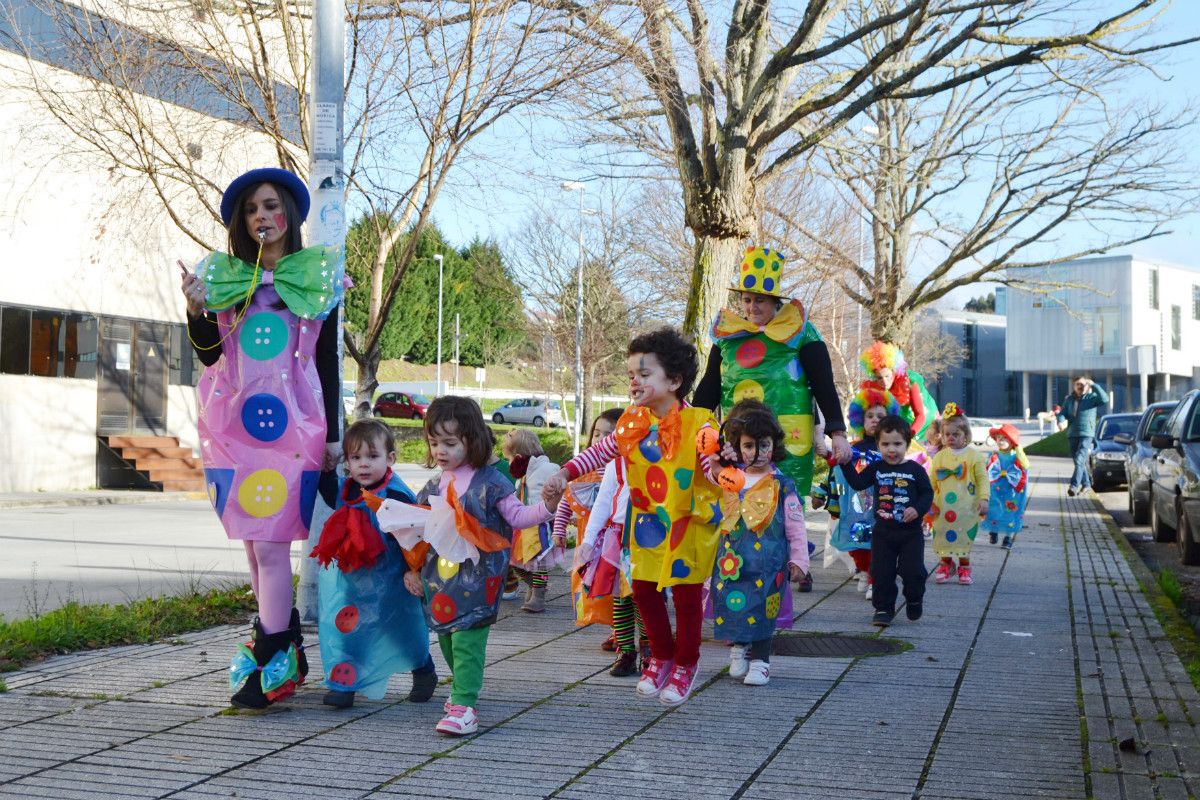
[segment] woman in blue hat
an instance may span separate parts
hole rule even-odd
[[[291,694],[307,673],[298,613],[292,606],[291,542],[307,539],[320,472],[334,468],[340,455],[337,310],[343,294],[344,262],[335,248],[303,247],[300,229],[311,203],[304,182],[290,171],[269,168],[252,170],[234,180],[223,195],[220,210],[228,232],[228,253],[210,253],[191,274],[183,266],[182,288],[187,304],[189,337],[205,369],[198,386],[199,432],[208,493],[229,538],[244,542],[259,610],[252,641],[239,647],[231,667],[232,705],[243,708],[262,708]]]

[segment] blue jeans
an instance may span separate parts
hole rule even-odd
[[[1084,436],[1082,437],[1069,437],[1068,441],[1071,456],[1074,462],[1074,469],[1071,480],[1070,486],[1079,489],[1091,488],[1092,484],[1088,464],[1088,458],[1095,445],[1094,437]]]

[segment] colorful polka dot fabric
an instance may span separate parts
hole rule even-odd
[[[284,541],[307,539],[327,429],[314,352],[323,322],[300,318],[280,302],[269,271],[241,315],[234,306],[218,313],[218,327],[223,339],[222,357],[205,371],[198,386],[199,410],[198,425],[209,496],[230,539]]]
[[[933,550],[938,557],[968,558],[980,525],[979,504],[988,497],[988,483],[982,455],[969,446],[957,454],[949,448],[940,449],[932,459],[931,475],[934,492],[934,504],[931,512],[933,533]]]

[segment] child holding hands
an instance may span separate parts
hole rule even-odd
[[[851,469],[844,472],[847,483],[855,490],[873,488],[875,514],[871,542],[872,551],[871,566],[874,589],[873,603],[874,607],[873,624],[885,628],[894,619],[897,594],[896,577],[902,578],[908,620],[915,621],[922,617],[926,572],[923,559],[924,541],[921,530],[921,520],[933,501],[933,490],[924,469],[906,456],[912,437],[911,427],[901,416],[888,415],[878,425],[877,441],[881,458],[865,467],[861,472]]]
[[[537,526],[515,531],[511,570],[529,586],[521,611],[540,614],[545,611],[549,569],[561,560],[565,546],[554,546],[551,535],[552,524],[543,523]],[[543,482],[560,468],[547,457],[536,434],[526,429],[513,429],[506,434],[501,448],[509,464],[510,475],[515,478],[518,499],[523,505],[539,499]]]
[[[378,420],[359,420],[346,431],[343,445],[348,479],[322,480],[321,491],[325,502],[336,510],[327,520],[311,556],[318,559],[319,639],[328,690],[323,703],[342,709],[353,706],[356,692],[363,692],[369,699],[382,700],[391,674],[412,670],[413,684],[408,699],[412,702],[425,702],[433,695],[437,682],[421,600],[419,573],[425,550],[404,551],[396,539],[382,531],[376,514],[385,499],[414,504],[414,494],[392,470],[396,457],[392,429]]]
[[[792,480],[775,466],[785,455],[784,432],[774,414],[760,402],[746,399],[733,407],[725,426],[727,441],[734,446],[739,461],[744,464],[745,482],[740,490],[725,489],[721,504],[720,540],[712,573],[712,597],[714,616],[714,639],[731,642],[729,675],[752,687],[768,684],[771,644],[785,596],[791,589],[790,581],[804,576],[810,564],[802,501]]]
[[[433,509],[423,535],[430,548],[421,573],[428,625],[438,636],[440,648],[454,675],[451,696],[445,706],[446,716],[435,726],[438,732],[459,736],[474,733],[478,727],[476,707],[482,684],[488,634],[496,619],[509,560],[514,529],[525,529],[550,520],[561,496],[561,489],[543,488],[543,500],[524,506],[516,498],[514,487],[489,461],[492,440],[478,405],[468,397],[446,396],[435,399],[427,411],[424,427],[428,449],[427,465],[442,469],[418,494],[417,502]]]
[[[934,572],[935,582],[941,584],[948,582],[954,573],[954,559],[958,558],[957,578],[960,585],[969,585],[973,582],[969,556],[982,519],[986,514],[989,502],[989,483],[982,455],[970,445],[970,424],[956,403],[948,403],[943,414],[942,448],[934,456],[931,467],[935,495],[932,526],[934,552],[941,559]]]

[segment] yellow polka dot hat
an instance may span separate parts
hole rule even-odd
[[[768,248],[751,246],[745,250],[739,270],[729,290],[737,292],[752,292],[782,299],[788,299],[781,292],[784,258],[780,252]]]

